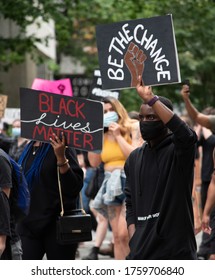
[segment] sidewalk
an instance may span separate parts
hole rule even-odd
[[[88,242],[84,242],[80,244],[79,245],[78,252],[78,256],[77,254],[76,260],[80,260],[84,257],[88,255],[91,249],[94,245],[95,236],[95,232],[94,231],[92,232],[93,240]],[[110,243],[111,241],[112,233],[109,231],[108,231],[105,239],[103,242],[103,244],[104,246]],[[202,232],[200,232],[200,233],[196,235],[197,248],[197,252],[201,241]],[[114,259],[109,256],[98,255],[100,261],[101,260],[112,260]]]
[[[92,234],[93,240],[91,241],[80,243],[78,249],[78,254],[76,258],[76,260],[80,260],[84,257],[88,255],[91,249],[94,245],[95,237],[95,233],[93,230]],[[110,231],[108,231],[105,239],[102,244],[103,247],[111,242],[112,234]],[[98,256],[99,260],[112,260],[114,259],[109,256],[104,256],[99,254]]]

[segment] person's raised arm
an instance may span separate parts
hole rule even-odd
[[[205,140],[207,140],[210,136],[214,135],[213,134],[211,130],[204,127],[202,127],[202,133]]]
[[[188,85],[183,85],[181,90],[181,94],[185,104],[186,109],[189,115],[193,121],[205,127],[210,129],[211,128],[211,124],[209,120],[208,116],[201,113],[197,110],[191,102],[190,97],[190,89]]]

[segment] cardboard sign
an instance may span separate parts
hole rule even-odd
[[[83,75],[71,75],[71,78],[70,78],[72,85],[73,91],[73,95],[77,97],[81,97],[88,98],[89,94],[90,87],[92,83],[92,79],[90,79]]]
[[[6,95],[1,95],[0,93],[0,118],[3,118],[4,116],[5,111],[7,104],[8,96]]]
[[[142,76],[145,85],[158,85],[176,83],[180,83],[181,81],[175,37],[172,18],[172,15],[167,15],[143,19],[133,20],[104,25],[98,25],[96,28],[96,36],[98,51],[100,70],[101,70],[102,84],[102,89],[118,89],[136,87],[138,75]]]
[[[63,78],[69,78],[72,85],[73,95],[75,97],[79,97],[88,98],[91,84],[92,84],[92,79],[87,77],[86,75],[80,74],[68,75],[70,74],[57,74],[59,75],[55,75],[56,79]]]
[[[20,119],[20,108],[5,108],[4,114],[4,118],[2,120],[3,122],[7,122],[8,124],[12,124],[14,120]]]
[[[31,88],[35,90],[39,90],[49,92],[66,96],[73,96],[72,88],[71,86],[70,79],[52,80],[48,80],[37,78],[35,78]]]
[[[92,84],[90,91],[89,96],[90,99],[97,100],[101,101],[103,97],[110,96],[115,97],[113,98],[119,99],[120,93],[119,91],[103,90],[102,87],[102,82],[100,70],[95,70],[94,72],[94,76]]]
[[[63,131],[67,141],[67,145],[77,149],[89,151],[100,150],[102,149],[103,141],[103,104],[100,102],[82,98],[63,96],[56,94],[24,88],[20,88],[21,121],[21,136],[28,139],[33,139],[45,142],[50,142],[50,138],[54,133],[60,136]]]

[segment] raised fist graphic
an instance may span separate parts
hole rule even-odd
[[[139,47],[132,42],[131,42],[128,47],[127,51],[124,57],[124,59],[125,63],[129,70],[131,75],[131,87],[136,87],[136,86],[138,82],[138,77],[141,76],[141,78],[144,70],[144,63],[147,58],[147,57],[143,51],[144,50],[139,49]]]

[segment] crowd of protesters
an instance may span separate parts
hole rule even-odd
[[[215,217],[213,210],[215,203],[215,182],[214,178],[215,156],[214,150],[215,144],[215,118],[214,109],[199,112],[191,102],[189,85],[182,85],[181,95],[185,105],[187,116],[192,121],[192,125],[185,121],[174,112],[171,100],[161,96],[154,95],[152,87],[145,86],[139,76],[136,91],[142,101],[139,112],[135,116],[136,120],[128,114],[123,106],[117,99],[110,97],[104,98],[104,145],[102,150],[87,154],[87,163],[81,159],[81,154],[73,148],[66,147],[66,140],[63,134],[61,138],[54,134],[50,139],[50,143],[46,143],[25,139],[20,136],[20,120],[15,120],[12,126],[12,134],[8,136],[6,123],[1,133],[0,148],[22,165],[27,180],[31,191],[31,204],[29,214],[12,232],[10,206],[10,191],[12,187],[11,166],[0,154],[0,253],[1,259],[21,259],[26,260],[35,259],[60,259],[71,260],[76,258],[79,244],[67,245],[61,245],[57,243],[55,222],[60,210],[57,169],[60,177],[65,198],[65,208],[75,207],[81,189],[85,191],[97,167],[103,164],[104,177],[97,195],[92,199],[86,198],[85,207],[94,217],[96,235],[99,240],[84,259],[97,259],[101,250],[101,246],[108,228],[112,231],[112,252],[106,253],[117,259],[191,259],[215,259]],[[194,194],[201,183],[201,204],[194,208]],[[198,253],[195,235],[202,229],[204,233]],[[198,172],[200,180],[195,180]],[[197,219],[200,225],[196,225]]]

